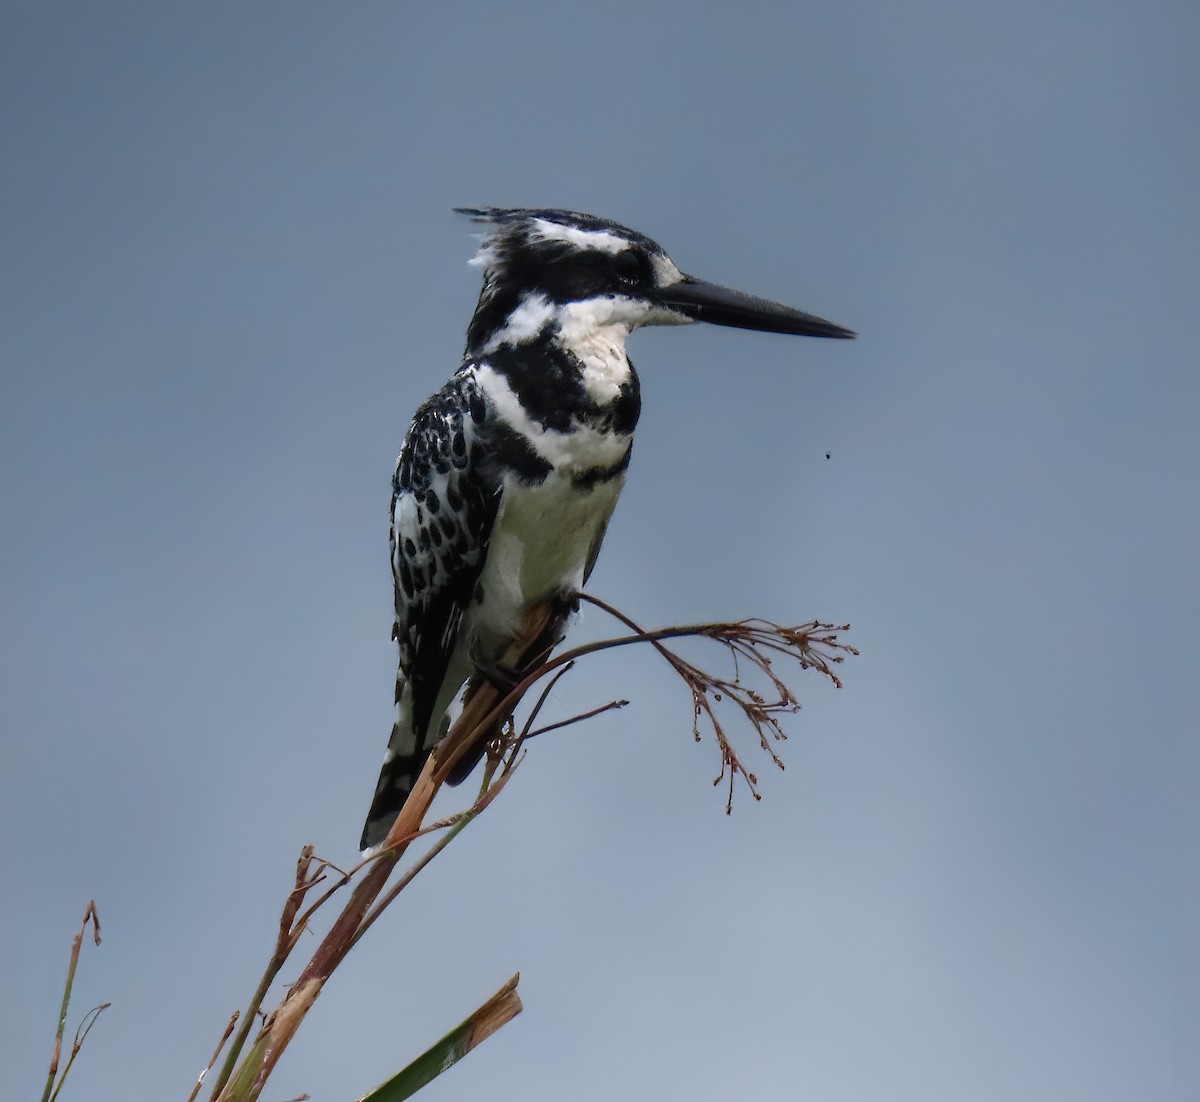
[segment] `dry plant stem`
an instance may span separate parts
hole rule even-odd
[[[278,950],[272,956],[249,1003],[246,1012],[241,1018],[241,1025],[237,1037],[227,1054],[220,1073],[215,1081],[211,1097],[214,1101],[220,1096],[235,1068],[239,1057],[256,1019],[257,1012],[286,959],[280,956]]]
[[[70,1070],[87,1036],[101,1013],[111,1006],[111,1002],[104,1002],[88,1011],[77,1030],[71,1052],[58,1083],[51,1096],[50,1102],[55,1102],[64,1086]]]
[[[235,1075],[219,1093],[219,1102],[251,1102],[257,1098],[278,1061],[335,968],[358,940],[364,921],[411,840],[421,834],[421,825],[446,774],[469,749],[484,728],[478,720],[493,715],[491,706],[500,691],[485,683],[464,708],[458,721],[426,764],[370,867],[283,1002],[268,1019]],[[515,641],[504,662],[515,660],[538,638],[549,619],[549,607],[536,609],[529,615],[523,636]]]
[[[270,1017],[247,1054],[236,1074],[218,1097],[222,1100],[252,1100],[258,1097],[267,1079],[333,970],[349,950],[361,921],[403,854],[403,845],[381,852],[358,883],[345,907],[282,1003]],[[416,833],[435,792],[431,777],[431,757],[384,844]]]
[[[711,731],[721,753],[721,767],[713,785],[728,776],[727,814],[732,812],[734,784],[740,774],[754,799],[760,800],[755,773],[749,770],[727,735],[716,706],[725,698],[736,707],[758,736],[760,747],[781,771],[785,765],[771,743],[787,739],[779,715],[798,711],[801,705],[786,682],[773,670],[773,657],[781,655],[797,663],[802,670],[814,669],[840,688],[842,683],[833,669],[846,655],[859,653],[855,648],[838,640],[837,633],[848,629],[814,621],[791,628],[768,621],[755,619],[693,626],[684,632],[709,639],[726,647],[733,666],[733,678],[708,672],[662,644],[663,632],[648,632],[607,602],[580,592],[579,597],[596,605],[638,633],[642,640],[651,642],[685,684],[692,696],[694,740],[701,741],[701,717]],[[747,664],[769,683],[774,700],[741,679],[741,665]]]
[[[640,642],[648,642],[655,646],[674,667],[679,661],[668,649],[658,646],[662,640],[698,636],[713,637],[717,629],[728,625],[704,624],[643,631],[635,628],[636,634],[611,638],[580,646],[565,652],[541,664],[516,685],[507,695],[500,697],[499,690],[494,690],[491,699],[498,700],[482,717],[479,726],[486,727],[500,721],[501,717],[510,714],[530,687],[547,674],[572,663],[583,656]]]
[[[848,629],[814,621],[798,627],[786,627],[764,620],[695,624],[646,631],[609,603],[577,590],[577,597],[597,606],[627,626],[635,633],[582,645],[539,663],[506,695],[489,685],[473,697],[446,741],[450,742],[470,714],[471,730],[491,730],[505,721],[534,683],[552,672],[567,667],[584,655],[641,642],[652,644],[689,688],[694,706],[693,735],[700,742],[699,716],[704,716],[722,753],[722,767],[713,784],[719,783],[728,770],[730,788],[725,810],[732,812],[733,782],[740,773],[757,801],[757,778],[745,766],[727,736],[713,703],[728,695],[759,735],[760,745],[780,769],[784,763],[774,751],[769,740],[787,738],[774,713],[796,711],[800,706],[788,687],[771,668],[771,657],[763,651],[772,651],[794,659],[802,669],[816,669],[838,687],[842,684],[832,668],[848,654],[858,654],[854,647],[838,642],[837,632]],[[706,638],[723,644],[731,653],[735,675],[733,680],[709,674],[663,645],[664,640],[691,637]],[[739,657],[758,669],[774,688],[778,699],[770,702],[754,689],[742,685],[738,668]],[[438,774],[442,778],[461,754],[455,752]]]
[[[553,687],[553,678],[519,737],[499,737],[523,696],[539,679],[560,674],[580,656],[636,643],[651,643],[689,687],[695,711],[694,734],[699,739],[699,716],[710,724],[722,753],[721,779],[729,769],[731,796],[735,775],[741,773],[754,793],[755,778],[744,766],[726,737],[714,705],[726,696],[752,724],[764,749],[782,766],[769,741],[786,737],[775,714],[799,707],[789,688],[771,668],[771,652],[790,657],[804,669],[813,668],[839,685],[831,667],[854,649],[837,641],[837,628],[815,622],[799,627],[784,627],[765,621],[699,624],[646,631],[606,602],[581,593],[579,597],[606,611],[631,630],[632,634],[586,644],[549,659],[545,653],[531,662],[530,655],[545,645],[551,612],[548,606],[532,610],[522,634],[502,658],[500,664],[529,671],[508,693],[489,682],[478,682],[466,699],[459,718],[428,760],[382,845],[313,956],[276,1010],[270,1015],[234,1073],[230,1075],[253,1016],[246,1015],[214,1097],[216,1102],[253,1102],[334,969],[399,892],[494,799],[511,774],[521,742],[531,736],[533,719]],[[505,767],[497,780],[485,784],[473,808],[448,822],[451,831],[381,899],[382,892],[409,844],[423,833],[422,825],[434,797],[456,764],[467,755],[476,753],[481,739],[499,739],[499,751],[490,750],[492,767],[503,755]],[[253,1004],[257,1007],[314,911],[358,869],[344,876],[296,920],[304,893],[322,877],[297,874],[297,887],[286,909],[276,953]],[[667,639],[702,637],[724,645],[734,662],[733,679],[707,673],[664,645]],[[779,698],[771,701],[740,680],[739,659],[760,671]],[[624,703],[616,701],[542,730],[566,725]]]
[[[364,916],[349,942],[347,949],[352,948],[361,938],[383,911],[411,882],[466,826],[474,816],[471,811],[463,814],[413,866],[407,870],[379,901]]]
[[[297,923],[296,915],[308,891],[323,879],[328,863],[321,861],[315,874],[309,874],[313,860],[314,848],[307,844],[302,850],[297,862],[294,886],[285,903],[280,919],[275,948],[265,970],[241,1020],[241,1025],[214,1084],[211,1098],[216,1099],[229,1080],[271,986],[294,948],[312,912],[311,907]],[[342,879],[323,895],[317,906],[347,881],[348,876],[344,873]]]
[[[58,1070],[69,1005],[75,973],[87,924],[91,921],[93,928],[94,944],[98,946],[101,941],[101,930],[94,900],[89,900],[84,913],[80,929],[73,939],[66,980],[47,1079],[41,1102],[49,1102],[55,1091],[55,1080]],[[63,1074],[63,1082],[75,1054],[73,1053]],[[77,1046],[82,1043],[82,1038],[77,1038]]]
[[[364,917],[348,948],[353,947],[382,913],[425,867],[453,841],[495,798],[507,783],[511,773],[511,769],[480,793],[473,807],[454,817],[453,821],[446,822],[446,833],[410,868],[398,880]]]
[[[621,699],[611,701],[587,711],[533,730],[526,730],[521,737],[521,742],[595,717],[606,712],[623,708],[629,705],[630,700]]]
[[[205,1078],[216,1062],[222,1050],[232,1034],[240,1015],[240,1011],[234,1011],[229,1020],[222,1035],[207,1064],[200,1074],[191,1092],[188,1097],[187,1102],[195,1102],[203,1085]]]
[[[646,637],[665,659],[674,666],[673,657],[670,651],[653,638],[638,624],[610,603],[582,591],[578,591],[578,596],[581,600],[586,601],[605,612],[641,636]]]
[[[531,710],[514,749],[519,749],[521,743],[530,737],[533,725],[552,692],[559,682],[574,666],[574,662],[569,662],[561,667],[547,682]]]

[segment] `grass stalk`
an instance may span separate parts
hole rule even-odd
[[[70,1056],[56,1087],[62,1045],[76,970],[87,925],[92,922],[94,943],[98,947],[101,941],[101,930],[94,900],[88,901],[79,930],[73,939],[66,979],[47,1078],[41,1102],[52,1102],[65,1082],[72,1063],[98,1014],[110,1004],[105,1003],[91,1012],[85,1020],[86,1028],[81,1025]]]

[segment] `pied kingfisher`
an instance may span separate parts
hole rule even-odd
[[[464,362],[443,388],[419,408],[405,439],[393,477],[390,541],[395,599],[394,635],[399,649],[395,723],[361,842],[365,850],[382,842],[431,751],[448,727],[450,710],[466,684],[512,675],[500,665],[531,608],[549,602],[554,611],[548,630],[524,654],[527,662],[562,639],[578,588],[588,579],[628,468],[640,403],[638,378],[625,350],[627,336],[639,326],[688,324],[695,321],[788,334],[849,339],[854,333],[814,316],[685,275],[652,239],[605,219],[559,209],[460,209],[491,229],[473,262],[483,273],[483,289],[468,329]],[[448,779],[461,781],[483,754],[482,746]]]

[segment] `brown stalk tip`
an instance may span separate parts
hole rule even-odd
[[[520,975],[518,972],[474,1014],[468,1050],[475,1047],[522,1011],[523,1005],[517,991]]]
[[[101,942],[101,926],[94,900],[89,900],[83,917],[82,928],[86,928],[89,919],[91,920],[93,931],[94,945],[99,946]]]

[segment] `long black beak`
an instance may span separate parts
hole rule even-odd
[[[854,332],[815,316],[784,305],[685,275],[682,280],[666,287],[654,289],[653,295],[657,301],[695,320],[731,327],[778,333],[842,339],[855,338]]]

